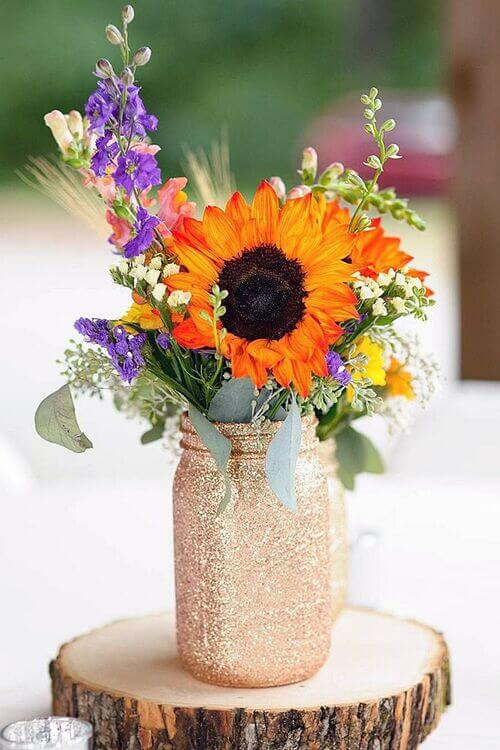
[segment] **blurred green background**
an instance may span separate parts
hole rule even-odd
[[[157,141],[162,147],[160,162],[166,176],[179,173],[183,144],[206,147],[227,124],[234,172],[245,186],[269,174],[291,175],[296,166],[296,152],[307,124],[345,92],[370,87],[437,88],[440,83],[440,3],[435,0],[403,3],[399,0],[142,0],[135,1],[136,18],[130,29],[132,47],[147,45],[153,48],[153,61],[139,72],[147,107],[161,118]],[[119,23],[122,3],[117,0],[2,0],[4,9],[0,34],[2,92],[0,108],[0,179],[5,183],[16,179],[14,172],[30,156],[54,150],[49,133],[43,124],[43,113],[55,108],[65,111],[82,108],[95,83],[92,74],[95,59],[104,56],[116,61],[117,49],[107,43],[103,30],[107,22]]]

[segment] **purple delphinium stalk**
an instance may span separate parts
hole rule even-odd
[[[351,382],[351,375],[346,368],[342,359],[338,353],[334,351],[328,351],[326,355],[326,362],[329,375],[341,385],[346,386]]]
[[[172,347],[170,335],[166,333],[159,333],[156,338],[156,342],[158,346],[166,351],[167,351]]]
[[[142,207],[139,207],[136,220],[134,224],[134,235],[124,246],[124,255],[128,259],[139,255],[149,247],[154,237],[154,229],[161,222],[158,218],[149,214],[147,210]]]
[[[111,322],[103,319],[94,319],[80,318],[75,323],[76,330],[84,336],[88,342],[97,344],[105,348],[110,356],[114,366],[122,380],[129,383],[139,375],[145,363],[142,350],[147,338],[146,333],[131,334],[121,326],[113,326]]]
[[[144,153],[132,149],[118,158],[118,165],[114,177],[116,184],[121,185],[129,195],[136,188],[140,191],[161,183],[161,173],[157,163],[156,159],[152,154]]]

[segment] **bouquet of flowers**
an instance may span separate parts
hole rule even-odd
[[[159,120],[147,111],[137,79],[138,69],[149,62],[152,50],[144,46],[131,55],[128,31],[135,14],[131,5],[123,7],[121,29],[109,24],[105,36],[121,51],[122,70],[118,73],[106,58],[96,63],[97,87],[86,102],[84,118],[75,110],[66,115],[56,110],[44,117],[59,147],[62,163],[58,168],[41,159],[31,172],[67,205],[74,193],[76,210],[108,223],[114,260],[110,270],[112,282],[124,287],[130,300],[113,320],[83,316],[74,325],[86,344],[73,342],[65,354],[65,385],[41,403],[34,418],[39,435],[79,453],[93,446],[76,422],[71,391],[101,395],[102,388],[112,389],[117,409],[149,421],[142,443],[161,438],[186,408],[198,434],[224,474],[232,446],[216,427],[218,422],[251,422],[258,431],[266,420],[282,421],[265,460],[269,483],[284,504],[294,507],[293,476],[303,415],[316,414],[320,440],[335,439],[341,480],[350,488],[358,471],[382,471],[381,457],[368,439],[352,426],[362,417],[380,413],[395,421],[401,417],[403,403],[424,403],[435,388],[437,366],[419,353],[418,342],[397,332],[397,322],[406,315],[424,320],[433,301],[424,272],[413,268],[413,258],[401,249],[399,238],[388,236],[378,215],[388,214],[422,231],[424,222],[393,189],[379,189],[377,181],[392,159],[401,158],[397,144],[385,142],[396,122],[379,117],[382,104],[376,87],[362,95],[366,131],[376,146],[364,163],[371,172],[370,180],[336,162],[318,174],[318,156],[313,148],[304,149],[298,184],[287,190],[279,176],[262,180],[250,202],[239,191],[234,192],[224,164],[211,175],[208,162],[193,158],[198,189],[206,204],[200,214],[186,193],[187,177],[172,177],[163,183],[156,157],[159,147],[150,142]],[[221,510],[230,499],[229,486]]]

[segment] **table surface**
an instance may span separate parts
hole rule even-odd
[[[22,530],[22,537],[7,533],[3,525],[0,540],[0,564],[2,572],[2,668],[0,676],[0,723],[47,713],[50,709],[47,666],[62,642],[114,619],[159,611],[173,606],[173,588],[170,509],[168,498],[168,482],[146,481],[134,487],[119,482],[52,485],[10,500],[11,528]],[[349,504],[352,523],[382,530],[380,549],[380,585],[378,594],[379,608],[424,621],[444,632],[452,655],[454,702],[437,731],[425,743],[426,749],[464,750],[498,748],[497,716],[500,705],[500,659],[498,586],[500,566],[497,536],[500,525],[499,483],[493,480],[475,481],[444,479],[403,481],[392,476],[362,482]],[[47,523],[47,517],[57,518],[57,523]],[[474,715],[474,730],[470,725],[470,715]]]

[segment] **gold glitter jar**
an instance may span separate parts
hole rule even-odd
[[[331,624],[330,511],[327,481],[319,456],[314,418],[304,418],[296,475],[297,511],[291,512],[281,504],[269,488],[265,474],[265,451],[280,423],[269,424],[257,434],[250,424],[218,424],[218,429],[231,440],[233,446],[229,466],[232,489],[231,502],[225,511],[217,517],[217,509],[224,492],[224,481],[210,455],[196,434],[188,417],[184,416],[182,422],[182,454],[174,482],[174,534],[178,649],[185,667],[200,680],[224,686],[249,687],[276,686],[300,681],[312,676],[324,663],[329,652]],[[334,590],[342,602],[344,586],[339,583]]]

